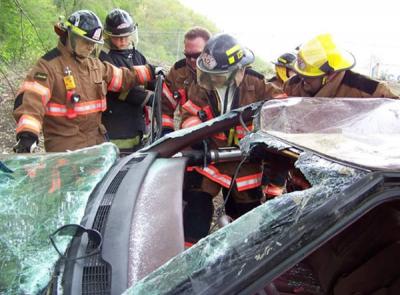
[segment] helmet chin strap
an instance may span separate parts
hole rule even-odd
[[[72,32],[70,31],[68,32],[67,45],[75,59],[81,59],[83,58],[79,55],[77,53],[75,49],[76,49],[76,39],[72,36]]]
[[[229,85],[217,88],[216,91],[217,91],[221,106],[221,115],[222,115],[230,111],[232,105],[234,93],[234,88],[235,84],[233,80]]]
[[[337,76],[338,72],[334,72],[323,76],[321,84],[322,85],[321,88],[326,85],[326,84]]]
[[[234,96],[236,88],[238,87],[243,80],[244,76],[245,69],[240,67],[238,67],[232,74],[232,76],[229,81],[229,85],[221,87],[216,89],[219,98],[221,103],[221,115],[226,113],[230,111],[232,106]]]
[[[72,39],[71,35],[73,34],[69,31],[68,34],[66,45],[67,47],[74,57],[75,58],[79,58],[79,57],[76,53],[74,49],[74,47],[75,47],[73,43],[75,43]]]
[[[325,74],[325,77],[324,75],[322,79],[321,86],[327,85],[326,84],[328,80],[328,78]]]

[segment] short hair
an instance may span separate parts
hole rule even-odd
[[[184,40],[192,40],[199,37],[207,41],[210,39],[211,35],[211,34],[207,29],[197,26],[196,26],[187,31],[184,36]]]

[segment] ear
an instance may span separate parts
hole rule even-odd
[[[61,37],[65,36],[67,35],[67,31],[66,30],[62,25],[61,23],[56,23],[54,26],[54,30],[57,35]]]

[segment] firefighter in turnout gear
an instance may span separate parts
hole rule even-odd
[[[264,76],[248,67],[254,62],[254,55],[250,50],[241,46],[236,39],[227,34],[220,34],[211,38],[207,43],[201,55],[197,60],[197,84],[193,83],[188,90],[188,99],[182,106],[182,128],[191,127],[245,105],[261,100],[282,97],[286,97],[283,92],[271,83],[266,82]],[[230,199],[234,200],[233,204],[229,211],[230,217],[237,217],[259,205],[262,197],[261,183],[262,175],[262,164],[248,163],[243,164],[235,180],[233,177],[238,163],[227,163],[211,164],[206,167],[192,167],[193,172],[196,176],[191,178],[198,180],[188,184],[185,189],[184,198],[187,203],[184,214],[186,241],[195,241],[207,234],[209,229],[213,210],[212,198],[218,194],[222,188],[226,191],[230,187],[231,181],[235,181]],[[239,140],[244,137],[247,129],[252,129],[251,122],[246,122],[248,126],[238,126],[219,134],[215,134],[208,140],[207,145],[211,149],[238,145]]]
[[[316,275],[325,294],[397,294],[400,280],[398,262],[391,264],[387,261],[398,261],[399,245],[398,239],[399,211],[395,203],[388,203],[373,209],[364,217],[312,253],[307,259],[307,263]],[[294,69],[298,73],[285,83],[284,90],[291,96],[341,98],[398,98],[392,92],[388,86],[383,83],[352,71],[356,62],[354,56],[337,45],[329,34],[325,34],[317,36],[304,44],[300,47]]]
[[[165,134],[174,130],[174,113],[177,108],[179,109],[182,104],[186,102],[187,98],[187,92],[191,84],[196,82],[196,61],[210,37],[210,32],[204,28],[199,27],[195,27],[186,32],[184,39],[184,52],[185,58],[176,62],[171,69],[165,79],[165,82],[163,86],[162,107],[162,117],[163,133]]]
[[[392,98],[396,97],[392,92],[387,85],[352,71],[356,61],[353,55],[337,46],[330,34],[322,34],[303,44],[299,49],[294,67],[297,74],[284,83],[284,91],[289,96],[316,97],[354,97],[359,98],[382,97],[387,97]]]
[[[147,90],[142,86],[136,86],[128,91],[119,93],[117,92],[109,91],[107,95],[107,109],[103,114],[102,121],[106,128],[111,142],[115,143],[123,152],[133,152],[141,147],[142,138],[146,131],[146,105],[151,104],[152,92]],[[126,11],[119,9],[114,9],[106,16],[104,35],[105,33],[105,47],[100,54],[99,58],[103,61],[107,61],[118,67],[126,67],[130,68],[134,66],[143,65],[147,65],[147,60],[136,48],[138,41],[138,26]]]
[[[98,51],[97,45],[103,43],[102,35],[103,31],[101,22],[93,12],[86,10],[81,10],[73,13],[64,24],[57,24],[54,29],[60,36],[58,46],[47,53],[41,58],[27,76],[19,89],[14,106],[14,116],[17,122],[17,143],[13,150],[17,152],[31,152],[34,146],[38,141],[39,133],[43,130],[45,148],[47,152],[59,152],[87,147],[104,142],[106,130],[101,123],[101,114],[106,108],[106,98],[107,90],[118,91],[125,91],[136,85],[145,83],[153,78],[154,74],[150,67],[142,66],[129,68],[118,68],[106,62],[102,62],[92,54]]]
[[[284,82],[288,80],[291,77],[296,74],[294,70],[293,69],[293,65],[296,59],[295,55],[291,53],[283,53],[275,62],[271,62],[275,65],[275,68],[276,76],[275,76],[267,81],[270,82],[274,84],[278,87],[282,89],[283,87]]]

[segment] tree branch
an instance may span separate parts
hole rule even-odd
[[[48,49],[44,44],[44,43],[41,38],[39,34],[35,25],[31,19],[23,9],[19,1],[18,0],[14,0],[14,1],[16,5],[20,11],[27,19],[33,28],[44,50],[47,51]]]

